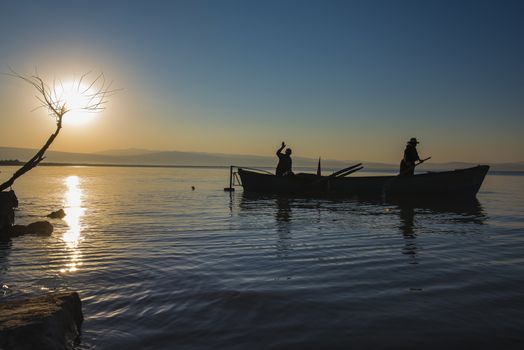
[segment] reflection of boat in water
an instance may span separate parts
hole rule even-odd
[[[444,197],[448,198],[467,197],[474,197],[481,186],[489,167],[484,164],[471,168],[440,172],[432,172],[410,176],[373,176],[351,177],[319,176],[312,174],[299,174],[291,176],[280,176],[239,168],[238,171],[244,191],[262,193],[313,195],[364,196],[411,197]]]
[[[467,224],[474,224],[483,225],[486,218],[484,211],[479,201],[475,198],[461,199],[452,201],[411,199],[395,200],[389,200],[383,204],[396,206],[399,211],[400,225],[399,227],[405,236],[411,236],[416,234],[415,216],[423,217],[427,215],[433,218],[440,217],[449,222],[453,222]]]
[[[240,198],[239,207],[242,214],[252,217],[254,221],[263,223],[261,227],[275,232],[277,253],[281,256],[286,256],[289,252],[298,248],[305,238],[303,232],[307,230],[325,233],[334,233],[333,237],[346,243],[355,237],[365,237],[366,243],[371,245],[378,232],[389,234],[394,243],[398,233],[402,239],[401,254],[409,258],[408,264],[419,264],[420,254],[428,243],[435,239],[436,234],[458,234],[483,232],[482,226],[488,218],[481,204],[475,197],[450,199],[393,198],[385,200],[375,197],[362,197],[348,198],[340,197],[318,198],[281,194],[261,194],[244,191]],[[312,241],[321,245],[322,239]],[[326,251],[335,254],[331,247]],[[425,237],[421,242],[418,237]],[[348,232],[352,234],[344,238]]]
[[[437,198],[392,198],[387,200],[385,204],[392,204],[398,206],[402,210],[414,210],[412,209],[425,210],[434,214],[443,213],[448,213],[455,214],[466,217],[477,218],[484,218],[485,216],[480,202],[474,196],[469,198],[461,198],[453,200],[454,201],[441,200]]]
[[[391,209],[391,205],[395,207],[406,216],[413,216],[415,212],[420,214],[424,213],[431,214],[450,214],[455,218],[463,218],[464,221],[475,222],[482,224],[486,216],[483,207],[476,197],[457,198],[452,201],[433,197],[429,198],[418,198],[414,197],[398,198],[389,198],[385,199],[375,196],[361,196],[348,199],[343,197],[312,198],[307,196],[301,197],[284,194],[280,195],[276,194],[261,194],[246,191],[242,193],[240,205],[241,209],[245,211],[258,211],[262,208],[274,208],[277,212],[277,218],[288,222],[290,217],[290,212],[293,208],[317,210],[321,208],[328,211],[344,211],[359,212],[364,208],[386,208]]]
[[[462,198],[451,201],[432,199],[434,200],[411,198],[413,199],[397,199],[389,200],[384,204],[396,206],[398,208],[399,220],[399,229],[406,241],[401,253],[410,257],[410,263],[414,264],[418,264],[417,253],[417,244],[416,239],[419,233],[424,230],[424,226],[423,222],[428,218],[433,221],[437,218],[441,218],[446,226],[451,224],[462,229],[467,225],[483,225],[486,218],[484,211],[479,201],[474,198]],[[473,226],[467,226],[470,230]]]

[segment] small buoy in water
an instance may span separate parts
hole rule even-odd
[[[194,192],[195,188],[194,185],[193,187],[192,185],[191,188]]]

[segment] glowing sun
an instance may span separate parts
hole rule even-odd
[[[93,87],[83,82],[66,81],[55,86],[54,91],[54,98],[58,101],[60,105],[64,105],[68,112],[64,115],[63,122],[66,125],[84,125],[94,120],[98,115],[101,109],[93,108],[95,109],[86,108],[101,102],[101,97]]]

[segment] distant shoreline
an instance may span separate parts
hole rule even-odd
[[[47,162],[43,162],[37,166],[54,166],[59,167],[63,166],[82,167],[124,167],[147,168],[225,168],[223,169],[229,168],[229,166],[215,165],[159,165],[151,164],[153,165],[143,164],[116,164],[94,163],[69,163]],[[10,163],[1,163],[0,161],[0,166],[13,166],[24,165],[26,162]]]
[[[25,162],[22,162],[18,160],[0,160],[0,166],[16,166],[25,164]]]
[[[133,168],[179,168],[212,169],[228,169],[230,165],[179,165],[175,164],[171,165],[153,164],[117,164],[95,163],[69,163],[48,162],[39,164],[39,166],[64,167],[70,166],[71,167],[110,167]],[[524,171],[498,170],[490,170],[487,174],[496,175],[505,175],[509,176],[514,175],[524,175]],[[362,171],[369,172],[381,172],[396,173],[397,169],[392,167],[392,168],[366,168]],[[25,164],[25,162],[19,162],[13,163],[9,162],[0,162],[0,167],[5,166],[19,166]],[[316,171],[316,168],[310,167],[299,166],[294,168],[301,171]],[[273,169],[275,167],[261,166],[239,166],[246,168],[255,168],[267,170]],[[329,167],[322,169],[327,172],[336,170],[339,168]],[[433,170],[430,172],[438,171],[440,170]]]

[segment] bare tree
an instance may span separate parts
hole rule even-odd
[[[45,153],[58,135],[62,127],[63,117],[72,110],[66,96],[64,96],[62,83],[54,81],[52,85],[47,84],[39,75],[36,71],[34,75],[29,76],[25,76],[11,70],[10,76],[21,79],[31,85],[38,92],[35,96],[40,103],[38,108],[42,108],[46,109],[48,113],[56,122],[56,130],[47,140],[43,146],[34,156],[15,172],[9,180],[0,185],[0,192],[12,186],[16,179],[35,167],[45,158]],[[87,112],[98,112],[104,109],[107,102],[107,98],[117,91],[116,89],[111,89],[112,82],[106,81],[105,76],[101,73],[93,79],[89,79],[89,72],[80,77],[79,81],[74,83],[78,93],[84,97],[83,105],[74,108]],[[62,87],[61,91],[58,87]]]

